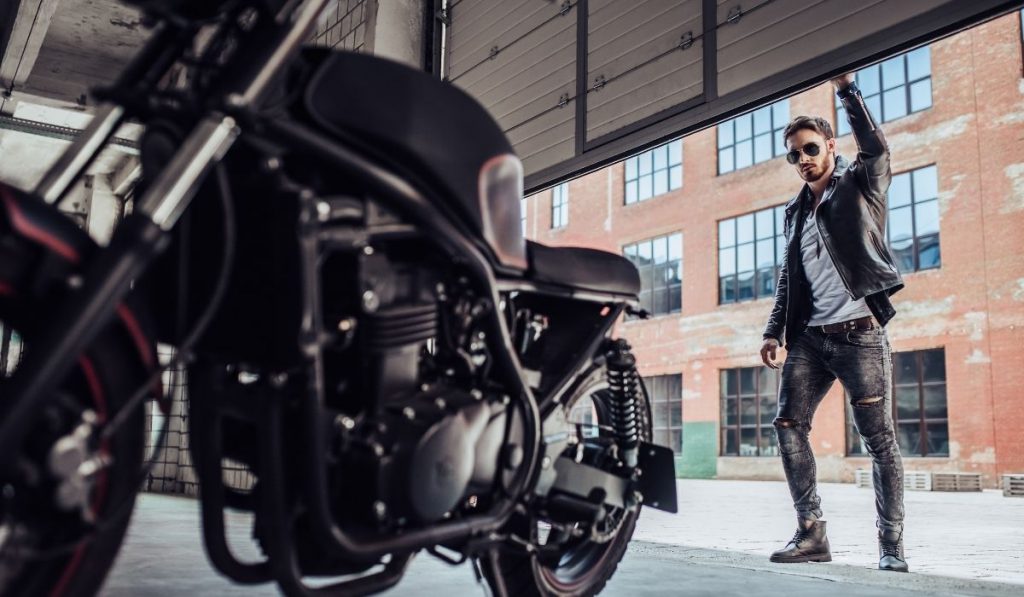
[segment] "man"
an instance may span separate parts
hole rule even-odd
[[[845,109],[859,151],[852,164],[835,154],[835,140],[830,124],[822,118],[796,117],[784,130],[788,161],[806,184],[785,209],[785,231],[788,242],[774,304],[765,332],[761,355],[766,366],[777,369],[776,352],[783,339],[788,352],[782,372],[776,428],[784,468],[798,518],[797,533],[785,547],[771,554],[772,562],[832,561],[817,490],[815,462],[808,437],[815,410],[837,378],[850,394],[855,423],[872,459],[881,570],[908,571],[903,550],[903,468],[891,414],[891,353],[884,327],[896,313],[888,297],[904,286],[884,239],[888,189],[891,179],[888,146],[866,107],[851,73],[831,81]]]

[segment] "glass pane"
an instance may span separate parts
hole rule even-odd
[[[936,234],[917,238],[917,242],[919,269],[927,269],[941,266],[941,254],[939,236],[940,235]]]
[[[910,86],[910,111],[913,112],[924,110],[932,106],[932,99],[931,78],[915,83]]]
[[[668,258],[668,237],[662,237],[652,240],[654,262],[657,264],[663,264],[667,262]]]
[[[673,190],[676,189],[681,188],[682,184],[682,166],[674,166],[670,168],[669,184],[669,188]]]
[[[771,425],[777,413],[777,402],[775,396],[762,396],[759,398],[760,418],[760,423],[763,425]]]
[[[737,300],[750,300],[755,298],[755,272],[751,271],[746,273],[737,274]]]
[[[774,223],[774,210],[769,209],[760,211],[755,213],[755,226],[757,239],[769,239],[775,236]]]
[[[757,428],[741,428],[740,433],[740,443],[739,456],[757,456]]]
[[[946,382],[946,377],[945,362],[943,349],[921,351],[923,372],[923,382]]]
[[[857,83],[864,96],[873,95],[880,92],[879,65],[874,65],[861,70],[857,74]]]
[[[623,248],[624,255],[628,258],[635,264],[637,262],[636,257],[638,248],[635,244],[633,245],[628,245]]]
[[[631,180],[637,177],[637,157],[630,157],[625,162],[625,176],[626,180]]]
[[[653,246],[650,241],[646,241],[637,244],[638,249],[637,254],[642,264],[649,264],[652,262]]]
[[[926,46],[910,52],[906,55],[907,62],[908,80],[912,81],[930,75],[930,46]]]
[[[765,162],[773,157],[772,150],[771,133],[766,133],[755,137],[754,145],[754,159],[755,163]]]
[[[682,450],[682,429],[669,429],[670,443],[668,446],[672,449],[675,454],[680,454]]]
[[[765,106],[754,111],[753,116],[754,125],[753,129],[753,133],[757,135],[770,132],[772,128],[771,121],[771,106]]]
[[[653,413],[654,417],[653,424],[654,427],[666,427],[668,418],[668,403],[663,401],[656,401],[654,404]]]
[[[642,175],[639,180],[638,199],[640,200],[644,200],[652,197],[653,192],[652,185],[652,176],[648,175]]]
[[[654,195],[656,196],[668,192],[668,173],[665,171],[659,171],[654,176]]]
[[[740,273],[751,272],[755,269],[754,264],[754,246],[753,242],[748,244],[740,245],[737,249],[737,271]]]
[[[920,418],[920,396],[918,390],[918,385],[912,386],[897,386],[895,389],[895,394],[897,410],[897,416],[898,420],[916,419]]]
[[[898,86],[902,85],[906,82],[904,70],[904,57],[901,55],[885,61],[881,64],[883,89],[888,90]]]
[[[722,400],[721,406],[722,410],[721,417],[721,421],[723,425],[731,426],[736,424],[738,418],[736,409],[737,399],[733,398],[727,398]]]
[[[732,146],[719,151],[718,160],[718,170],[719,174],[724,174],[734,170],[733,150]]]
[[[652,296],[650,290],[643,290],[639,296],[641,308],[650,312],[653,312]],[[642,280],[642,288],[643,286],[643,278]]]
[[[720,391],[722,396],[731,396],[737,394],[736,379],[736,375],[734,370],[730,369],[720,370]]]
[[[742,398],[740,401],[740,425],[752,425],[757,423],[756,412],[756,404],[754,398]]]
[[[739,372],[740,393],[743,395],[752,395],[756,393],[755,378],[757,368],[750,367],[740,369]]]
[[[719,242],[719,247],[730,247],[736,245],[735,232],[736,219],[729,219],[727,220],[722,220],[718,222]]]
[[[785,214],[785,210],[784,206],[779,206],[774,209],[774,213],[776,230],[776,234],[780,235],[784,234],[783,233]]]
[[[718,147],[721,148],[730,146],[734,143],[733,132],[733,121],[729,121],[722,124],[717,127],[718,139]]]
[[[677,312],[681,311],[681,285],[672,285],[669,289],[669,306],[670,312]]]
[[[897,384],[918,384],[917,353],[915,352],[893,353],[893,363],[895,382]]]
[[[910,173],[903,173],[893,176],[888,192],[889,204],[890,208],[900,207],[908,204],[912,201],[911,186],[911,177]]]
[[[654,169],[657,170],[665,170],[668,166],[668,149],[666,145],[653,149]]]
[[[775,157],[776,156],[784,155],[787,151],[784,141],[783,135],[780,131],[775,133],[773,133],[774,145],[773,149]]]
[[[762,427],[760,431],[760,456],[776,456],[779,454],[778,443],[775,432],[774,427],[769,426],[767,427]]]
[[[750,113],[740,116],[735,119],[735,137],[736,141],[740,141],[748,139],[752,136],[752,117]]]
[[[937,200],[931,200],[923,203],[919,203],[914,206],[915,214],[915,223],[917,235],[925,235],[939,232],[939,210]]]
[[[770,239],[758,241],[756,245],[756,267],[760,269],[764,268],[773,269],[775,264],[775,254],[774,239]]]
[[[720,302],[724,304],[734,302],[737,300],[736,293],[736,275],[731,275],[720,278]]]
[[[784,263],[785,259],[786,242],[785,237],[780,235],[776,237],[776,264],[780,266]]]
[[[921,455],[920,438],[920,423],[906,423],[897,425],[897,434],[899,446],[903,455],[916,456]]]
[[[657,315],[665,314],[669,313],[668,302],[668,292],[666,288],[661,287],[657,287],[657,289],[652,292],[653,300],[653,313]]]
[[[936,422],[926,424],[927,436],[927,455],[932,456],[940,456],[949,454],[949,439],[947,422]]]
[[[759,298],[774,296],[775,286],[778,276],[775,267],[770,268],[757,269],[755,284],[756,296]]]
[[[848,117],[845,108],[839,107],[841,108],[837,108],[836,125],[837,123],[836,132],[836,136],[842,136],[849,133],[851,130],[848,121]]]
[[[638,156],[638,171],[639,175],[649,174],[652,170],[652,156],[651,152],[646,152]]]
[[[662,446],[669,446],[669,434],[667,429],[654,429],[654,444]]]
[[[788,122],[789,118],[789,99],[785,99],[774,103],[772,106],[773,118],[773,127],[776,129],[783,129]]]
[[[868,110],[876,119],[882,119],[882,110],[881,95],[879,94],[865,98],[865,103]]]
[[[637,192],[638,190],[638,184],[635,180],[626,184],[626,192],[625,201],[627,204],[634,203],[638,200]]]
[[[719,250],[719,276],[725,276],[736,273],[736,249],[731,247],[729,248]]]
[[[908,206],[897,209],[890,210],[889,223],[889,231],[890,239],[894,246],[900,241],[913,238],[913,225],[912,220],[911,207]]]
[[[677,139],[677,140],[670,142],[668,146],[669,150],[669,165],[682,165],[682,139]]]
[[[908,111],[905,89],[901,87],[883,93],[883,121],[889,121],[900,118],[906,115]]]
[[[669,403],[669,422],[671,427],[679,427],[682,423],[682,401],[673,401]]]
[[[735,148],[736,153],[735,158],[735,166],[737,170],[752,165],[753,161],[752,141],[746,140],[737,144]]]
[[[737,243],[746,243],[754,240],[754,218],[752,213],[736,218],[737,226]]]
[[[758,381],[758,393],[763,396],[767,396],[774,400],[776,399],[779,374],[777,371],[766,368],[759,368]]]
[[[922,168],[912,171],[913,181],[913,192],[915,201],[922,201],[937,198],[938,194],[938,190],[937,169],[935,165]]]
[[[914,243],[913,239],[909,239],[899,242],[892,242],[891,247],[897,268],[902,272],[911,272],[916,270],[914,255]]]
[[[670,261],[679,261],[682,257],[682,234],[673,234],[668,237],[668,253]]]
[[[927,385],[923,387],[923,398],[925,413],[925,418],[947,418],[947,408],[946,385],[942,384],[940,385]]]
[[[735,430],[731,429],[726,429],[722,431],[722,455],[738,455],[738,450]]]

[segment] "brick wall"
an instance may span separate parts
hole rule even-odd
[[[906,469],[982,472],[987,486],[994,487],[998,473],[1024,472],[1024,200],[1024,87],[1019,16],[1015,13],[934,43],[931,48],[933,107],[882,125],[890,144],[894,174],[933,163],[938,166],[942,266],[938,269],[905,275],[906,289],[894,297],[899,313],[888,331],[895,351],[945,347],[950,446],[949,458],[906,458]],[[682,313],[619,325],[619,332],[635,345],[644,376],[683,372],[684,452],[681,471],[693,470],[696,476],[783,478],[779,458],[718,457],[719,369],[758,365],[762,330],[772,299],[726,305],[718,305],[717,221],[786,202],[802,184],[781,157],[717,177],[716,129],[710,128],[683,139],[684,184],[681,189],[635,204],[624,206],[623,164],[614,165],[569,182],[569,226],[551,231],[551,192],[542,192],[528,199],[527,236],[546,244],[588,246],[618,252],[628,243],[673,232],[683,233],[683,287]],[[871,465],[867,458],[845,458],[845,412],[841,387],[837,385],[819,409],[812,436],[822,479],[852,481],[854,469]],[[822,85],[790,98],[790,114],[822,115],[835,122],[832,87]],[[838,139],[839,153],[853,158],[856,151],[851,135]]]

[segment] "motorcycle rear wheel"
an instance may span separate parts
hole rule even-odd
[[[482,566],[483,573],[495,594],[500,594],[499,583],[510,597],[580,597],[594,595],[600,592],[615,573],[632,537],[640,510],[639,506],[613,514],[621,516],[613,535],[603,543],[587,540],[575,543],[564,552],[556,564],[543,563],[536,555],[519,552],[497,552],[489,565]],[[607,386],[604,368],[595,371],[564,404],[568,420],[573,423],[580,423],[579,417],[570,417],[574,407],[585,405],[588,399],[593,402],[598,425],[607,426],[610,422],[603,419],[601,403],[608,399]],[[641,440],[649,442],[652,435],[650,405],[645,391],[641,391],[638,396],[641,423],[639,427]],[[529,533],[535,540],[543,531],[544,522],[535,517],[519,520],[519,534]]]
[[[88,500],[96,521],[94,526],[83,522],[81,511],[59,509],[54,496],[57,481],[51,478],[45,457],[56,440],[69,434],[81,421],[80,414],[90,409],[101,423],[111,417],[145,379],[147,367],[155,366],[155,351],[133,308],[121,305],[118,322],[106,329],[79,359],[77,367],[60,386],[60,406],[39,414],[23,453],[3,457],[20,458],[38,475],[35,483],[22,483],[20,479],[5,485],[0,500],[0,595],[87,596],[97,594],[123,541],[137,491],[144,446],[144,409],[140,406],[111,438],[102,442],[96,453],[108,455],[111,463],[94,475]],[[71,291],[67,282],[96,249],[91,240],[62,214],[7,187],[0,187],[0,326],[8,328],[6,368],[0,371],[0,402],[10,376],[15,375],[22,356],[32,349],[33,337],[55,307]]]

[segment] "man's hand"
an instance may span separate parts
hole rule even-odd
[[[760,352],[763,363],[770,368],[777,369],[781,366],[776,360],[776,355],[779,344],[778,340],[771,338],[765,339]]]
[[[854,73],[846,73],[835,78],[831,82],[835,88],[837,92],[847,88],[855,81]]]

